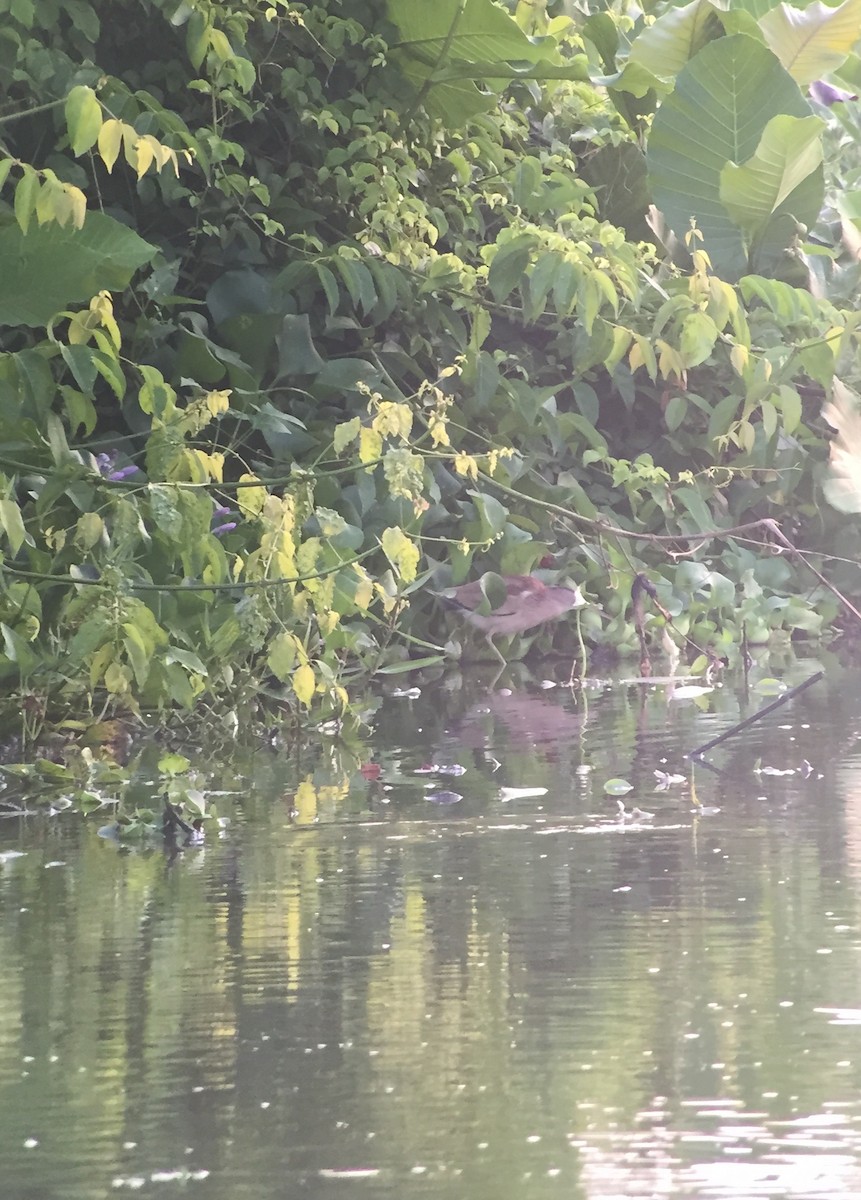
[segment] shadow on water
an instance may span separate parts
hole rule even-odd
[[[9,1200],[88,1200],[130,1191],[146,1196],[196,1195],[231,1200],[358,1195],[487,1198],[804,1198],[861,1195],[861,927],[861,675],[844,675],[805,694],[713,752],[714,771],[690,764],[685,753],[763,703],[732,683],[704,696],[687,696],[674,684],[594,682],[580,693],[504,679],[490,692],[479,678],[447,677],[383,700],[364,762],[329,738],[291,759],[270,748],[206,770],[232,823],[169,862],[159,848],[129,852],[96,836],[97,822],[60,817],[0,822],[0,1166]]]

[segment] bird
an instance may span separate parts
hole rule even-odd
[[[440,597],[463,616],[466,622],[482,633],[495,656],[506,666],[506,660],[492,639],[497,635],[510,636],[559,617],[570,610],[584,606],[586,602],[579,588],[547,584],[533,575],[498,575],[490,571],[479,579],[441,591]]]

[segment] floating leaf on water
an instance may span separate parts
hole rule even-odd
[[[189,807],[201,815],[205,814],[207,806],[206,796],[203,792],[195,788],[189,788],[185,790],[185,800]]]
[[[427,793],[425,799],[430,802],[439,805],[452,805],[458,803],[463,799],[462,795],[453,791],[445,790]]]
[[[714,688],[710,686],[692,685],[684,685],[673,690],[670,698],[676,700],[691,699],[700,697],[714,691]]]
[[[118,841],[119,833],[119,827],[116,823],[112,823],[101,827],[97,830],[97,836],[106,840]]]
[[[395,698],[406,698],[413,699],[418,698],[421,694],[421,689],[418,687],[412,687],[407,689],[396,689],[391,692],[391,696]]]
[[[787,690],[787,685],[778,679],[770,677],[766,677],[758,681],[754,686],[753,690],[762,695],[778,695]]]
[[[520,799],[541,797],[547,794],[548,789],[541,787],[501,787],[499,791],[499,799],[504,802],[516,799]]]
[[[543,690],[548,690],[556,688],[558,686],[557,682],[549,679],[544,679],[540,681],[539,687]]]
[[[607,795],[616,796],[620,796],[626,794],[632,790],[633,786],[630,782],[622,778],[612,778],[605,782],[603,790]]]

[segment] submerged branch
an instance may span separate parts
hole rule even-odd
[[[687,754],[687,758],[698,758],[706,752],[759,720],[787,702],[824,677],[824,672],[820,670],[798,685],[785,693],[750,716],[737,723],[729,729]]]

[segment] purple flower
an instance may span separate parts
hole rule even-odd
[[[119,481],[123,480],[139,471],[138,467],[132,464],[111,472],[105,477],[110,481]]]
[[[817,80],[810,84],[809,91],[810,96],[819,104],[830,107],[834,104],[858,99],[857,95],[832,85],[823,80]]]
[[[95,458],[96,467],[101,475],[111,482],[121,481],[138,472],[139,468],[132,464],[115,469],[115,464],[119,456],[119,451],[113,450],[107,452],[101,452]]]
[[[221,536],[234,530],[237,528],[237,522],[233,521],[229,521],[212,528],[211,532],[216,536]]]

